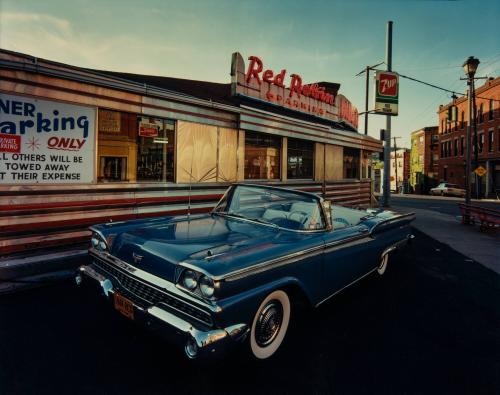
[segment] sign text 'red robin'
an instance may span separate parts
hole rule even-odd
[[[356,108],[344,97],[340,100],[337,94],[340,85],[335,83],[323,82],[304,84],[302,77],[298,74],[289,74],[285,68],[277,71],[265,67],[262,59],[256,56],[249,56],[247,67],[241,54],[234,53],[232,59],[231,73],[232,79],[232,94],[252,98],[296,111],[307,113],[315,116],[332,120],[344,122],[357,129],[358,115]]]

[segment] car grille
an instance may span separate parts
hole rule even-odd
[[[143,308],[149,307],[153,305],[161,304],[186,316],[190,318],[194,319],[207,325],[212,326],[213,322],[210,314],[186,303],[179,299],[159,290],[154,287],[136,279],[128,274],[118,269],[113,265],[94,258],[94,266],[103,271],[105,275],[111,275],[116,281],[120,292],[135,304]]]

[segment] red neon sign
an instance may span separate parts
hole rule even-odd
[[[262,81],[283,88],[285,88],[284,80],[286,75],[286,69],[282,69],[280,73],[276,74],[272,70],[268,69],[264,71],[264,66],[262,60],[255,56],[250,56],[248,59],[250,60],[245,79],[248,85],[254,78],[260,86]],[[291,77],[289,89],[289,98],[291,99],[294,94],[300,99],[301,95],[312,98],[330,105],[334,105],[335,99],[334,95],[326,92],[324,87],[322,87],[317,84],[309,84],[303,85],[301,76],[297,74],[291,74]],[[262,79],[260,75],[262,72]]]

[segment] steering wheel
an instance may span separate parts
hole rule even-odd
[[[346,226],[350,226],[350,223],[345,219],[340,217],[337,217],[333,218],[333,221],[342,223],[346,225]]]
[[[307,213],[303,211],[294,211],[289,213],[287,219],[301,223],[303,226],[309,218]],[[297,220],[293,219],[292,216],[295,215],[299,215],[301,219]],[[303,220],[302,218],[303,216]]]

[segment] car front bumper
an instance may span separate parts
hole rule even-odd
[[[209,328],[194,324],[158,306],[144,308],[132,302],[134,310],[134,321],[159,332],[162,336],[166,336],[169,340],[182,346],[187,356],[192,359],[199,357],[223,353],[236,344],[243,342],[249,332],[248,324],[237,324],[224,328]],[[77,284],[93,286],[99,289],[112,304],[115,294],[121,292],[113,284],[112,279],[100,273],[91,265],[85,265],[78,268],[75,280]]]

